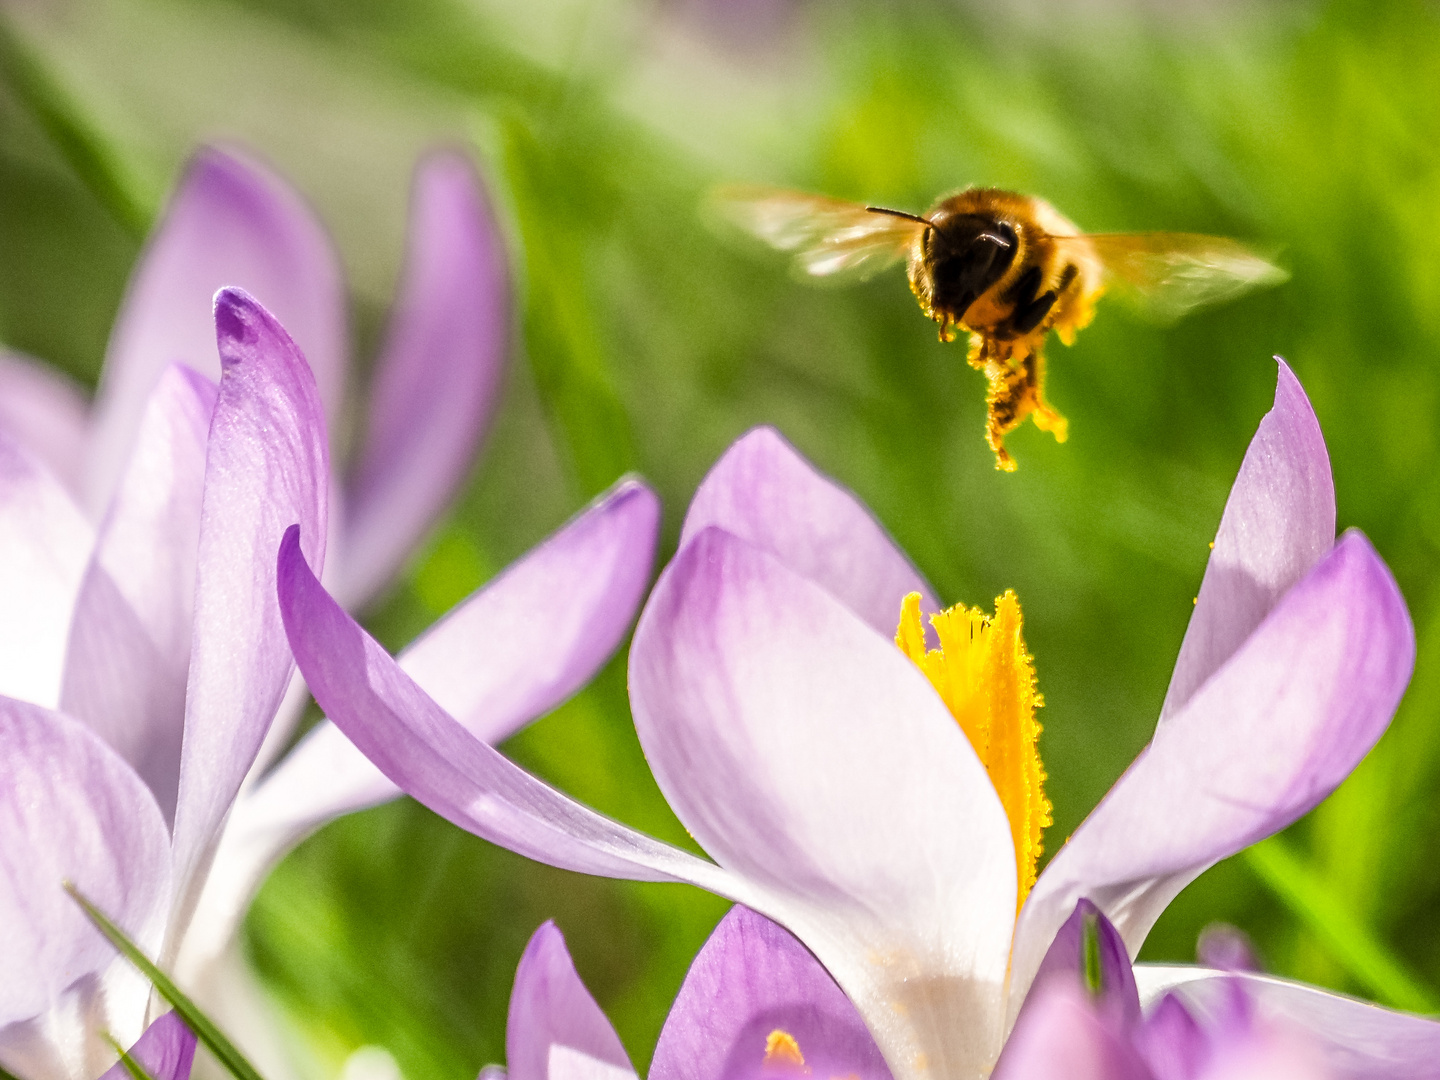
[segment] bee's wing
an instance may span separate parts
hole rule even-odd
[[[713,208],[726,220],[780,250],[795,253],[795,270],[803,277],[842,277],[863,280],[905,257],[915,239],[929,226],[924,221],[868,209],[860,204],[781,189],[745,186],[716,189],[711,199]]]
[[[1249,290],[1277,284],[1287,279],[1288,274],[1234,240],[1206,235],[1178,233],[1139,233],[1135,234],[1093,234],[1073,239],[1087,244],[1101,260],[1108,279],[1129,294],[1146,313],[1162,322],[1172,322],[1196,307],[1227,301]]]

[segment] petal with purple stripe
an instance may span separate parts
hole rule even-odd
[[[210,432],[201,515],[192,642],[175,832],[177,880],[182,891],[205,857],[274,716],[294,668],[276,600],[274,552],[290,523],[299,522],[302,543],[318,562],[323,562],[329,473],[324,420],[314,381],[302,354],[277,321],[254,300],[238,290],[223,290],[215,300],[215,323],[224,367]],[[181,894],[182,912],[197,898]]]
[[[175,1012],[167,1012],[152,1022],[139,1039],[129,1049],[129,1054],[155,1080],[189,1080],[197,1041],[195,1036]],[[118,1062],[102,1076],[100,1080],[130,1080],[130,1073],[123,1062]]]

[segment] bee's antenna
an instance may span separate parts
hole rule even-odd
[[[932,223],[926,218],[906,212],[877,206],[866,206],[865,211],[870,212],[884,214],[898,217],[926,225],[928,227],[933,227]]]

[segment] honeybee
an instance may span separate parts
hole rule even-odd
[[[774,188],[728,187],[715,192],[716,208],[734,223],[778,249],[793,252],[800,276],[866,278],[905,258],[912,290],[926,316],[938,323],[940,340],[950,342],[958,329],[970,333],[968,362],[988,378],[986,439],[1001,470],[1014,471],[1015,464],[1003,439],[1028,417],[1062,443],[1067,437],[1067,420],[1045,400],[1043,344],[1051,329],[1068,346],[1093,317],[1095,303],[1110,284],[1124,287],[1156,317],[1170,320],[1199,305],[1224,301],[1251,288],[1283,281],[1286,274],[1231,239],[1184,233],[1083,234],[1043,199],[998,189],[972,187],[942,198],[924,215]]]

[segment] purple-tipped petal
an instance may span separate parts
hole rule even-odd
[[[659,519],[659,502],[645,485],[628,479],[432,626],[399,656],[399,664],[441,707],[481,740],[495,745],[584,686],[623,639],[648,583]],[[202,932],[202,921],[212,921],[217,946],[224,946],[264,874],[290,848],[326,821],[401,793],[330,721],[319,724],[270,775],[241,797],[228,824],[191,934]]]
[[[130,1054],[154,1080],[189,1080],[196,1046],[196,1037],[175,1012],[168,1012],[156,1019],[129,1050]],[[130,1074],[124,1062],[118,1062],[102,1076],[100,1080],[130,1080]]]
[[[1274,405],[1262,420],[1250,444],[1226,504],[1189,625],[1179,653],[1161,715],[1162,723],[1178,712],[1213,673],[1239,648],[1283,595],[1327,553],[1334,544],[1336,511],[1329,459],[1319,424],[1301,385],[1285,362],[1277,358],[1279,367]]]
[[[927,612],[937,607],[929,586],[858,497],[815,470],[774,428],[759,427],[746,434],[729,448],[700,484],[688,510],[680,542],[682,548],[706,528],[714,525],[778,557],[792,570],[826,588],[878,632],[893,638],[899,619],[901,600],[910,592],[920,592]]]
[[[661,576],[640,619],[630,653],[631,702],[640,739],[658,783],[680,820],[714,860],[775,897],[765,912],[792,929],[818,956],[856,1003],[894,1069],[924,1053],[938,1073],[960,1075],[989,1066],[999,1046],[998,1007],[1008,962],[1016,893],[1014,849],[1005,812],[971,745],[925,677],[905,655],[830,593],[767,552],[715,527],[695,535]]]
[[[209,380],[177,364],[162,375],[142,420],[134,453],[102,526],[75,608],[61,699],[62,710],[88,724],[130,763],[150,787],[168,821],[174,821],[193,616],[194,589],[207,435],[217,390]]]
[[[532,937],[519,963],[510,1000],[506,1034],[507,1071],[512,1080],[548,1080],[552,1047],[565,1047],[633,1074],[632,1067],[617,1034],[576,973],[562,935],[553,922],[545,922]]]
[[[1208,925],[1203,929],[1197,943],[1197,961],[1201,966],[1224,971],[1245,972],[1261,972],[1263,968],[1248,935],[1233,925],[1217,922]]]
[[[511,298],[504,241],[469,161],[458,152],[432,154],[418,169],[413,194],[407,263],[372,388],[365,440],[347,489],[344,556],[335,587],[337,597],[352,610],[374,596],[390,579],[463,482],[489,421],[504,372],[510,337]]]
[[[280,606],[295,658],[316,699],[332,721],[401,789],[460,827],[528,857],[577,872],[633,879],[685,881],[734,898],[745,889],[720,868],[597,814],[537,780],[478,739],[436,705],[324,590],[304,559],[295,529],[290,529],[281,544],[278,561]]]
[[[1351,771],[1387,727],[1414,665],[1414,634],[1404,602],[1384,563],[1361,534],[1350,531],[1306,578],[1292,588],[1246,642],[1171,720],[1158,728],[1153,741],[1048,865],[1027,901],[1016,930],[1012,1007],[1016,1006],[1054,931],[1082,895],[1094,900],[1119,929],[1133,956],[1166,903],[1207,866],[1288,825],[1324,799]]]
[[[344,286],[337,258],[322,227],[304,201],[275,173],[232,150],[204,149],[192,159],[133,276],[111,338],[97,399],[86,486],[86,504],[96,518],[104,509],[125,465],[145,403],[162,370],[178,360],[218,380],[222,369],[215,350],[212,298],[221,287],[240,287],[254,296],[282,321],[311,364],[328,417],[335,418],[341,402],[348,349]]]
[[[1319,1053],[1321,1067],[1309,1075],[1337,1080],[1389,1080],[1400,1077],[1429,1080],[1440,1076],[1440,1021],[1397,1012],[1313,987],[1263,975],[1243,974],[1223,975],[1198,969],[1171,969],[1177,977],[1169,979],[1176,995],[1203,1020],[1229,1008],[1234,986],[1242,987],[1253,1006],[1258,1020],[1302,1035]]]
[[[119,924],[144,950],[153,951],[159,943],[170,901],[169,833],[149,789],[113,751],[81,724],[61,714],[7,698],[0,698],[0,927],[0,972],[0,1027],[32,1017],[54,1006],[75,983],[108,967],[117,954],[61,887],[68,880]]]
[[[79,492],[88,436],[89,404],[79,385],[54,368],[16,353],[0,349],[0,430],[33,454],[73,495]]]
[[[650,1080],[758,1080],[764,1070],[767,1037],[778,1029],[795,1039],[810,1074],[822,1077],[853,1077],[857,1080],[891,1080],[891,1074],[857,1010],[823,966],[784,928],[739,904],[721,921],[693,962],[661,1032],[649,1074]]]
[[[1140,1019],[1140,1002],[1130,958],[1123,941],[1111,922],[1088,899],[1082,899],[1056,934],[1036,973],[1025,1008],[1050,983],[1057,982],[1069,987],[1088,987],[1085,933],[1091,926],[1096,937],[1099,989],[1097,994],[1092,988],[1093,1005],[1119,1032],[1129,1031]]]
[[[993,1080],[1155,1080],[1124,1037],[1093,1008],[1083,989],[1049,981],[1043,986],[1037,986],[1037,997],[1025,1010],[1010,1036],[992,1075]]]
[[[323,415],[313,379],[303,356],[276,320],[254,300],[238,290],[223,290],[215,299],[215,319],[223,372],[211,427],[205,473],[194,606],[195,615],[175,830],[177,878],[182,889],[214,840],[282,698],[294,668],[276,600],[274,553],[289,524],[298,521],[302,543],[319,564],[324,558],[329,471]]]
[[[71,617],[94,539],[89,525],[53,476],[11,438],[0,432],[0,612],[0,694],[51,707],[58,705]]]
[[[1154,1074],[1162,1080],[1190,1080],[1201,1075],[1211,1056],[1211,1044],[1197,1022],[1176,996],[1167,994],[1132,1037],[1133,1045]]]

